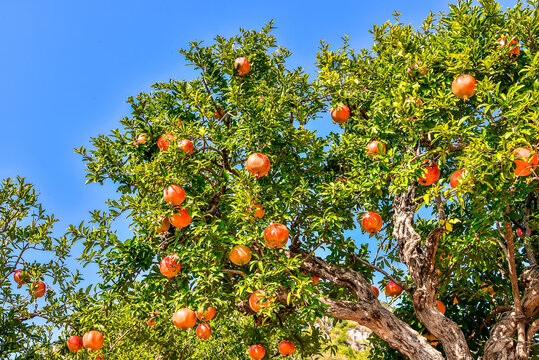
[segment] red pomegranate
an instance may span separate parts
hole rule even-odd
[[[399,285],[394,282],[390,280],[386,285],[385,291],[388,296],[393,296],[391,297],[398,296],[402,293],[402,289]]]
[[[314,283],[314,285],[318,285],[319,283],[319,277],[315,275],[311,275],[311,279]]]
[[[374,212],[367,212],[363,217],[361,222],[362,226],[366,232],[371,233],[375,233],[380,230],[383,224],[383,223],[382,219],[380,215]]]
[[[377,298],[379,295],[379,291],[377,287],[373,285],[371,285],[371,288],[374,293],[376,296]]]
[[[47,286],[41,281],[37,281],[39,282],[33,284],[31,289],[30,290],[31,295],[35,298],[43,297],[45,294]]]
[[[146,143],[147,139],[147,134],[145,133],[141,133],[133,143],[136,146]]]
[[[289,236],[289,232],[286,226],[278,223],[275,223],[270,225],[265,229],[264,234],[264,239],[267,246],[271,248],[276,249],[281,248],[287,244]]]
[[[440,171],[437,165],[433,160],[425,159],[423,164],[427,163],[427,165],[424,165],[424,176],[419,178],[418,182],[422,185],[428,186],[433,184],[439,179],[440,175]]]
[[[211,329],[210,325],[206,323],[201,323],[203,324],[199,324],[196,330],[196,334],[200,339],[205,340],[209,339],[209,338],[211,335]]]
[[[268,157],[264,154],[260,153],[254,153],[248,157],[246,163],[246,167],[249,172],[256,177],[260,177],[265,175],[269,172],[270,168],[270,161]]]
[[[187,308],[182,308],[180,309],[174,313],[172,319],[175,326],[181,329],[185,330],[193,327],[196,323],[196,319],[195,312]]]
[[[367,147],[367,154],[368,152],[371,157],[374,157],[374,154],[382,154],[382,155],[386,154],[386,148],[384,143],[375,140],[370,142]]]
[[[70,337],[69,337],[67,341],[67,346],[68,348],[71,352],[76,354],[77,352],[83,348],[83,340],[80,336],[74,335]]]
[[[179,273],[181,269],[181,264],[178,259],[177,255],[169,255],[162,259],[160,263],[160,272],[165,276],[168,278],[172,278],[173,277]]]
[[[515,158],[514,162],[516,165],[514,172],[516,176],[527,176],[531,174],[537,167],[539,162],[539,158],[537,154],[532,151],[531,149],[523,147],[519,147],[521,148],[517,148],[512,152]]]
[[[18,282],[18,288],[21,288],[22,286],[22,285],[26,284],[29,279],[29,276],[21,269],[19,269],[15,271],[14,276],[14,280],[17,284]]]
[[[180,205],[185,199],[186,195],[184,189],[177,185],[173,184],[168,187],[169,188],[164,189],[163,194],[164,200],[168,203],[172,205]]]
[[[517,228],[517,234],[521,239],[523,236],[523,231],[519,228]],[[528,237],[532,236],[531,235],[531,230],[529,227],[528,231],[529,229],[528,233]]]
[[[244,76],[250,72],[251,68],[249,61],[244,57],[240,57],[236,59],[234,63],[234,67],[237,71],[240,76]]]
[[[83,335],[83,346],[89,351],[96,351],[102,348],[104,342],[104,338],[102,334],[98,331],[93,330],[88,332]]]
[[[458,184],[462,184],[463,185],[469,183],[474,181],[470,179],[465,181],[463,180],[467,175],[467,171],[463,170],[456,170],[452,175],[450,179],[450,183],[452,188],[457,188]]]
[[[157,144],[158,148],[162,151],[166,151],[169,147],[170,143],[172,143],[174,139],[174,136],[170,134],[166,133],[165,133],[158,139]]]
[[[503,36],[496,41],[499,45],[498,49],[500,49],[506,47],[509,49],[508,53],[512,55],[514,55],[515,59],[519,56],[520,52],[520,46],[518,46],[519,42],[515,39],[512,39],[507,45],[506,42],[506,38],[507,37]]]
[[[255,344],[257,345],[252,345],[249,350],[249,355],[252,359],[256,359],[257,360],[262,359],[265,355],[265,348],[261,345],[259,344]]]
[[[241,266],[246,264],[250,261],[252,257],[252,253],[249,247],[248,247],[244,245],[235,245],[231,251],[230,250],[229,257],[230,261],[236,265]]]
[[[262,310],[262,308],[269,306],[272,302],[272,298],[269,298],[268,301],[264,302],[260,302],[265,296],[265,295],[264,291],[260,290],[255,290],[257,291],[253,292],[249,299],[249,306],[254,312],[258,312]]]
[[[168,231],[170,227],[170,223],[167,217],[163,221],[161,226],[157,229],[157,233],[160,233]]]
[[[186,139],[181,139],[178,144],[178,147],[182,150],[184,154],[190,154],[193,152],[194,148],[193,144],[190,140]]]
[[[281,355],[286,356],[290,355],[290,354],[294,353],[295,349],[295,346],[293,342],[286,340],[284,340],[280,342],[278,346],[278,349]]]
[[[182,208],[176,212],[171,216],[168,218],[170,223],[174,226],[178,228],[182,228],[188,226],[190,223],[192,219],[187,208]]]
[[[349,107],[343,104],[342,104],[333,109],[332,108],[330,113],[333,120],[334,121],[340,124],[341,124],[347,121],[350,117],[350,111]]]
[[[476,85],[477,83],[475,79],[472,75],[465,74],[459,76],[453,81],[452,86],[452,93],[459,98],[466,100],[472,97],[476,92]]]
[[[247,210],[248,213],[257,218],[261,218],[264,216],[265,212],[265,211],[260,204],[257,204],[252,207],[249,207]]]
[[[215,317],[216,313],[216,308],[214,307],[210,306],[206,309],[204,309],[197,311],[196,316],[199,320],[204,321],[209,321],[211,320]]]

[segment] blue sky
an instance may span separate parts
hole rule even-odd
[[[73,148],[88,145],[90,137],[117,127],[120,119],[130,113],[126,98],[148,90],[153,82],[189,78],[194,75],[176,51],[194,40],[210,40],[216,35],[231,36],[237,34],[239,28],[258,29],[271,19],[275,19],[276,33],[280,45],[292,50],[291,67],[302,66],[308,71],[314,71],[314,61],[321,38],[338,47],[342,35],[350,35],[352,45],[358,49],[372,45],[369,29],[391,18],[395,9],[402,14],[401,21],[418,27],[429,12],[447,11],[447,1],[311,1],[229,2],[163,0],[153,1],[124,0],[106,1],[26,1],[2,0],[0,5],[0,121],[3,136],[0,142],[0,178],[23,175],[41,191],[41,201],[47,209],[61,219],[60,230],[87,217],[90,210],[104,207],[104,200],[114,196],[113,186],[84,185],[84,168],[80,157],[74,153]],[[317,119],[312,126],[326,133],[329,119]],[[513,6],[516,1],[502,1],[503,6]]]

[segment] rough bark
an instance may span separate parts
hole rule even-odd
[[[409,187],[405,192],[395,195],[393,206],[394,213],[393,220],[394,224],[393,237],[397,240],[400,259],[407,267],[410,275],[415,286],[411,291],[413,306],[418,318],[434,336],[438,338],[443,346],[448,360],[468,360],[472,359],[464,334],[456,323],[447,318],[436,307],[438,278],[436,274],[433,261],[439,239],[446,229],[437,228],[427,238],[424,246],[420,235],[415,231],[414,221],[417,205],[415,201],[417,189],[417,183]]]
[[[379,302],[372,290],[370,285],[360,273],[350,269],[346,269],[330,264],[315,256],[308,256],[300,268],[319,277],[327,279],[340,286],[350,289],[357,298],[357,302],[324,298],[320,300],[329,306],[328,311],[333,317],[340,319],[351,320],[369,328],[392,347],[413,360],[433,359],[434,360],[443,359],[441,353],[428,344],[426,339],[406,323],[401,320]],[[297,254],[288,253],[289,257]]]

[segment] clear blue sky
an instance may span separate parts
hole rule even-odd
[[[124,102],[127,97],[149,90],[152,83],[173,78],[191,78],[192,74],[177,51],[193,40],[210,40],[217,34],[228,36],[236,34],[239,27],[257,30],[271,19],[275,19],[275,33],[280,44],[293,52],[291,66],[302,66],[308,71],[313,71],[316,52],[321,38],[336,46],[343,35],[349,35],[353,46],[360,49],[373,44],[368,29],[391,18],[395,9],[402,13],[401,21],[418,27],[429,12],[447,11],[447,1],[298,1],[229,1],[225,2],[165,0],[150,1],[124,0],[62,1],[0,0],[0,119],[2,138],[0,142],[0,178],[23,175],[41,191],[41,200],[46,208],[62,220],[59,229],[87,218],[90,210],[104,207],[104,200],[114,195],[113,186],[84,185],[84,168],[80,157],[73,152],[73,148],[88,145],[90,137],[117,127],[120,119],[131,112]],[[328,122],[320,118],[312,125],[324,132]],[[513,6],[516,1],[502,1],[503,6]]]

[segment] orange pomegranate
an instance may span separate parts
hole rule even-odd
[[[377,298],[379,295],[379,291],[377,287],[373,285],[371,285],[371,288],[374,293],[376,296]]]
[[[382,219],[380,215],[374,212],[367,212],[363,217],[361,222],[362,226],[366,232],[371,233],[375,233],[380,230],[383,224],[383,223]]]
[[[257,204],[252,207],[250,207],[247,209],[248,213],[257,218],[261,218],[264,216],[265,212],[265,211],[260,204]]]
[[[169,188],[164,189],[163,193],[163,197],[166,202],[172,205],[180,205],[185,199],[186,195],[184,189],[177,185],[173,184],[168,187]]]
[[[168,231],[170,227],[170,223],[167,217],[163,221],[161,226],[157,229],[157,233],[160,233]]]
[[[452,188],[457,188],[458,184],[462,184],[463,185],[469,183],[474,181],[472,179],[464,181],[463,179],[467,176],[467,171],[463,170],[456,170],[452,175],[450,179],[450,183]]]
[[[367,154],[368,152],[371,157],[374,157],[374,154],[386,154],[386,148],[384,143],[375,140],[370,142],[367,147]]]
[[[424,165],[424,176],[419,178],[418,182],[422,185],[428,186],[433,184],[439,179],[440,175],[440,171],[437,165],[433,160],[425,159],[423,163],[427,163],[427,165]]]
[[[35,298],[43,297],[45,294],[47,286],[41,281],[37,281],[39,282],[33,284],[31,289],[30,290],[31,295]]]
[[[262,308],[269,306],[272,302],[272,298],[271,298],[266,302],[260,302],[265,296],[265,295],[264,291],[260,290],[255,290],[257,291],[253,292],[249,299],[249,306],[254,312],[258,312],[262,310]]]
[[[190,140],[186,139],[181,139],[178,144],[178,147],[182,150],[184,154],[190,154],[193,152],[194,148],[193,144]]]
[[[459,76],[453,81],[451,89],[455,96],[462,99],[466,100],[472,97],[476,92],[476,85],[477,83],[475,79],[472,75],[465,74]]]
[[[275,223],[270,225],[265,229],[264,234],[264,239],[267,246],[274,249],[281,248],[287,244],[289,236],[289,232],[286,226],[278,223]]]
[[[197,337],[203,340],[207,340],[211,335],[211,329],[210,325],[206,323],[201,323],[203,324],[199,324],[196,330],[196,333]]]
[[[293,342],[286,340],[284,340],[280,342],[278,346],[278,349],[281,355],[286,356],[290,355],[290,354],[294,353],[295,349],[295,346]]]
[[[170,143],[172,143],[174,139],[174,136],[170,134],[166,133],[165,133],[158,139],[157,144],[158,148],[162,151],[166,151],[169,147]]]
[[[169,255],[162,259],[160,263],[160,272],[165,276],[168,278],[172,278],[173,277],[179,273],[181,269],[181,264],[179,261],[178,257],[175,255]]]
[[[187,308],[182,308],[180,309],[174,313],[172,319],[175,326],[181,329],[187,329],[192,328],[195,324],[196,323],[196,319],[195,312]]]
[[[182,228],[188,226],[190,223],[192,219],[187,208],[182,208],[177,212],[176,212],[171,216],[168,218],[170,223],[174,226],[178,228]]]
[[[252,256],[252,254],[250,248],[244,245],[235,245],[231,251],[230,250],[229,257],[230,261],[236,265],[241,266],[246,264],[251,260]]]
[[[385,291],[388,296],[398,296],[402,293],[402,289],[399,285],[394,282],[390,280],[386,285]]]
[[[148,319],[147,318],[146,322],[149,328],[153,327],[156,323],[156,318],[154,317],[152,317]]]
[[[439,300],[436,301],[437,307],[437,309],[443,314],[445,314],[446,310],[446,309],[443,303]]]
[[[22,285],[26,284],[29,279],[29,277],[24,270],[20,269],[19,269],[15,271],[14,276],[14,280],[17,284],[18,282],[18,288],[21,288],[22,286]]]
[[[240,57],[236,59],[234,63],[234,67],[237,71],[240,76],[244,76],[250,72],[251,68],[249,61],[244,57]]]
[[[256,177],[260,177],[265,175],[269,172],[271,164],[269,158],[265,154],[259,153],[254,153],[248,157],[246,163],[246,167],[249,172]]]
[[[319,283],[319,277],[315,275],[311,275],[311,279],[314,283],[314,285],[318,285]]]
[[[459,302],[456,296],[455,295],[453,302],[454,305],[458,304]]]
[[[259,344],[255,344],[257,345],[252,345],[249,350],[249,355],[252,359],[256,359],[257,360],[262,359],[265,355],[265,348],[261,345]]]
[[[539,158],[537,154],[531,151],[533,150],[523,147],[519,147],[521,148],[517,148],[512,152],[515,158],[514,162],[516,166],[514,172],[516,176],[527,176],[531,174],[537,167],[539,162]]]
[[[204,309],[197,311],[196,316],[199,320],[204,321],[209,321],[213,319],[215,317],[216,313],[216,308],[211,306],[206,309]]]
[[[350,111],[349,107],[343,104],[342,104],[333,109],[332,108],[330,113],[333,120],[334,121],[340,124],[344,123],[345,122],[349,119],[350,115]]]
[[[514,55],[515,59],[519,56],[520,52],[520,48],[519,43],[517,40],[513,39],[507,44],[506,43],[506,38],[507,37],[503,36],[496,41],[499,45],[498,49],[500,49],[506,47],[509,49],[508,53],[512,55]]]
[[[86,332],[83,336],[83,346],[89,351],[96,351],[102,348],[104,342],[104,338],[102,334],[98,331],[92,330],[93,331]]]
[[[136,146],[146,143],[147,139],[147,134],[145,133],[141,133],[133,143]]]
[[[74,335],[70,337],[69,337],[67,341],[67,346],[70,351],[75,354],[83,348],[83,340],[80,336]]]

